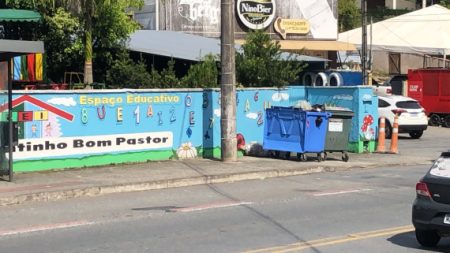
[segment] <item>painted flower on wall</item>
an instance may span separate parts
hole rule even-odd
[[[197,151],[195,147],[193,146],[191,142],[186,142],[188,143],[183,143],[177,150],[177,154],[178,158],[183,159],[196,158],[197,156]]]
[[[373,116],[369,114],[370,115],[366,115],[363,120],[363,124],[361,128],[362,134],[364,136],[362,136],[364,140],[373,140],[375,137],[375,132],[372,126],[371,126],[374,122]]]

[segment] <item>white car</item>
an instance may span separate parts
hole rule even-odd
[[[379,117],[385,117],[386,121],[385,134],[386,132],[386,138],[391,138],[392,134],[392,128],[394,121],[395,114],[398,114],[399,133],[409,133],[410,137],[414,139],[419,139],[423,135],[423,131],[427,129],[428,123],[428,119],[424,109],[419,103],[419,102],[411,98],[402,96],[394,95],[388,96],[378,96],[378,111]]]
[[[373,85],[372,88],[374,94],[380,96],[385,96],[392,95],[392,89],[391,85],[387,84],[382,84],[384,85]]]

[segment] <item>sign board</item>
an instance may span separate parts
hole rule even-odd
[[[248,31],[256,29],[263,29],[274,39],[301,40],[336,40],[338,35],[338,19],[337,0],[261,0],[236,0],[235,17],[235,39],[244,39]],[[215,38],[220,38],[220,27],[221,15],[220,8],[221,0],[160,0],[158,7],[159,13],[158,18],[159,30],[168,30],[177,31]],[[281,20],[277,29],[276,22],[278,19]],[[298,22],[304,20],[307,24],[300,23]],[[286,33],[280,32],[281,29],[285,29]]]
[[[260,29],[264,29],[268,27],[273,21],[275,16],[276,7],[275,0],[238,0],[236,3],[236,13],[237,17],[247,28],[256,30]]]
[[[276,32],[280,34],[280,36],[284,39],[286,39],[288,33],[289,34],[308,34],[310,30],[310,25],[308,21],[304,19],[287,19],[277,18],[274,24],[274,28]]]

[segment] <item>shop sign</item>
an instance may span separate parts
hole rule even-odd
[[[179,0],[178,5],[178,11],[181,16],[188,20],[192,22],[196,22],[200,21],[204,18],[209,19],[209,23],[215,25],[219,24],[220,18],[220,8],[215,5],[215,1],[209,0]]]
[[[237,13],[240,20],[245,26],[251,29],[264,29],[268,27],[273,21],[275,16],[276,7],[275,0],[238,0],[236,5],[237,9]]]
[[[127,134],[110,135],[88,136],[70,137],[48,138],[25,139],[19,140],[18,145],[14,146],[14,158],[21,159],[39,159],[43,157],[54,157],[63,156],[97,154],[104,153],[127,152],[152,149],[157,149],[172,148],[173,142],[173,133],[169,131],[164,131],[160,132],[151,132]]]
[[[283,19],[279,17],[278,17],[274,23],[274,28],[276,32],[280,34],[280,36],[284,39],[286,39],[288,33],[289,34],[308,34],[310,30],[310,24],[307,20],[303,19]]]

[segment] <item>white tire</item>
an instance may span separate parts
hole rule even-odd
[[[319,72],[316,76],[315,78],[314,85],[315,86],[328,86],[328,76],[323,72]]]
[[[336,72],[334,72],[330,74],[328,84],[329,82],[329,86],[331,86],[338,87],[343,85],[343,78],[341,74]]]
[[[308,72],[304,74],[302,79],[304,87],[305,86],[314,86],[314,82],[316,77],[316,74],[312,72]]]

